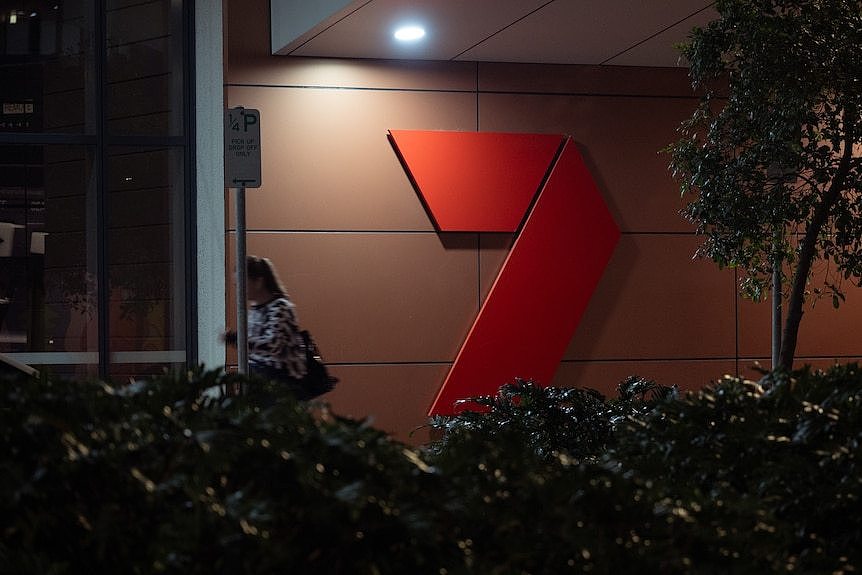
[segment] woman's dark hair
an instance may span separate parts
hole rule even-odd
[[[267,258],[263,258],[255,256],[247,256],[247,277],[250,279],[263,278],[265,288],[273,294],[279,297],[287,297],[287,292],[280,280],[271,261]]]

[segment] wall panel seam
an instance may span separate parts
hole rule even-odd
[[[577,97],[616,98],[638,99],[685,100],[700,101],[701,97],[697,95],[643,94],[600,92],[537,91],[529,90],[483,90],[479,93],[487,95],[526,95],[531,96],[554,97],[558,96]],[[719,101],[722,98],[714,98]]]
[[[690,361],[734,361],[735,357],[731,355],[717,355],[715,356],[685,356],[663,357],[637,357],[633,358],[611,357],[601,357],[585,359],[584,358],[568,359],[561,360],[561,363],[574,363],[578,364],[583,363],[638,363],[661,362]]]
[[[732,362],[736,359],[732,356],[717,356],[713,357],[683,357],[661,358],[636,358],[632,359],[612,358],[577,359],[567,359],[561,360],[560,364],[569,364],[652,363],[693,362]],[[367,362],[351,361],[327,361],[326,365],[332,367],[340,367],[397,366],[417,366],[421,365],[436,366],[447,366],[452,364],[454,360],[406,360],[404,361],[371,361]],[[796,359],[801,361],[810,360],[862,360],[860,355],[844,355],[802,356]],[[746,361],[768,360],[768,357],[751,356],[739,358]],[[235,366],[235,364],[228,364],[228,367]]]
[[[312,228],[308,229],[294,228],[283,229],[279,228],[248,228],[248,233],[275,234],[397,234],[431,234],[446,237],[450,234],[455,235],[471,234],[471,232],[439,232],[435,230],[403,229],[330,229]],[[667,231],[622,231],[621,236],[661,236],[684,237],[701,237],[691,232],[669,230]],[[226,231],[235,233],[235,227],[227,227]]]
[[[427,93],[475,94],[477,89],[471,88],[467,89],[447,88],[418,88],[396,87],[374,87],[352,86],[322,85],[268,84],[238,83],[229,83],[224,85],[228,88],[254,88],[277,89],[323,90],[342,91],[390,92]]]
[[[685,100],[700,101],[701,97],[697,95],[630,94],[607,92],[585,92],[513,90],[484,90],[477,88],[420,88],[398,87],[351,86],[300,84],[237,83],[225,83],[226,88],[260,88],[283,89],[309,89],[355,91],[398,92],[443,93],[453,93],[487,95],[518,95],[552,97],[558,96],[579,97],[612,98],[674,100]],[[715,100],[721,100],[726,98],[715,97]]]

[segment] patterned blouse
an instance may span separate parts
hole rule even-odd
[[[277,297],[269,302],[251,307],[248,318],[248,336],[249,360],[276,369],[286,370],[291,377],[302,378],[306,373],[305,351],[294,310],[294,304],[285,297]]]

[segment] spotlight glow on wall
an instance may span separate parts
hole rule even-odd
[[[411,25],[410,25],[397,28],[394,33],[395,40],[396,39],[403,42],[414,42],[422,39],[425,35],[425,30],[421,26]]]

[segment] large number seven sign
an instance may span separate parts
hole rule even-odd
[[[508,232],[516,234],[514,243],[428,414],[455,414],[460,399],[495,393],[499,386],[521,376],[547,385],[553,376],[619,239],[619,231],[572,138],[563,135],[391,130],[389,139],[439,232]]]

